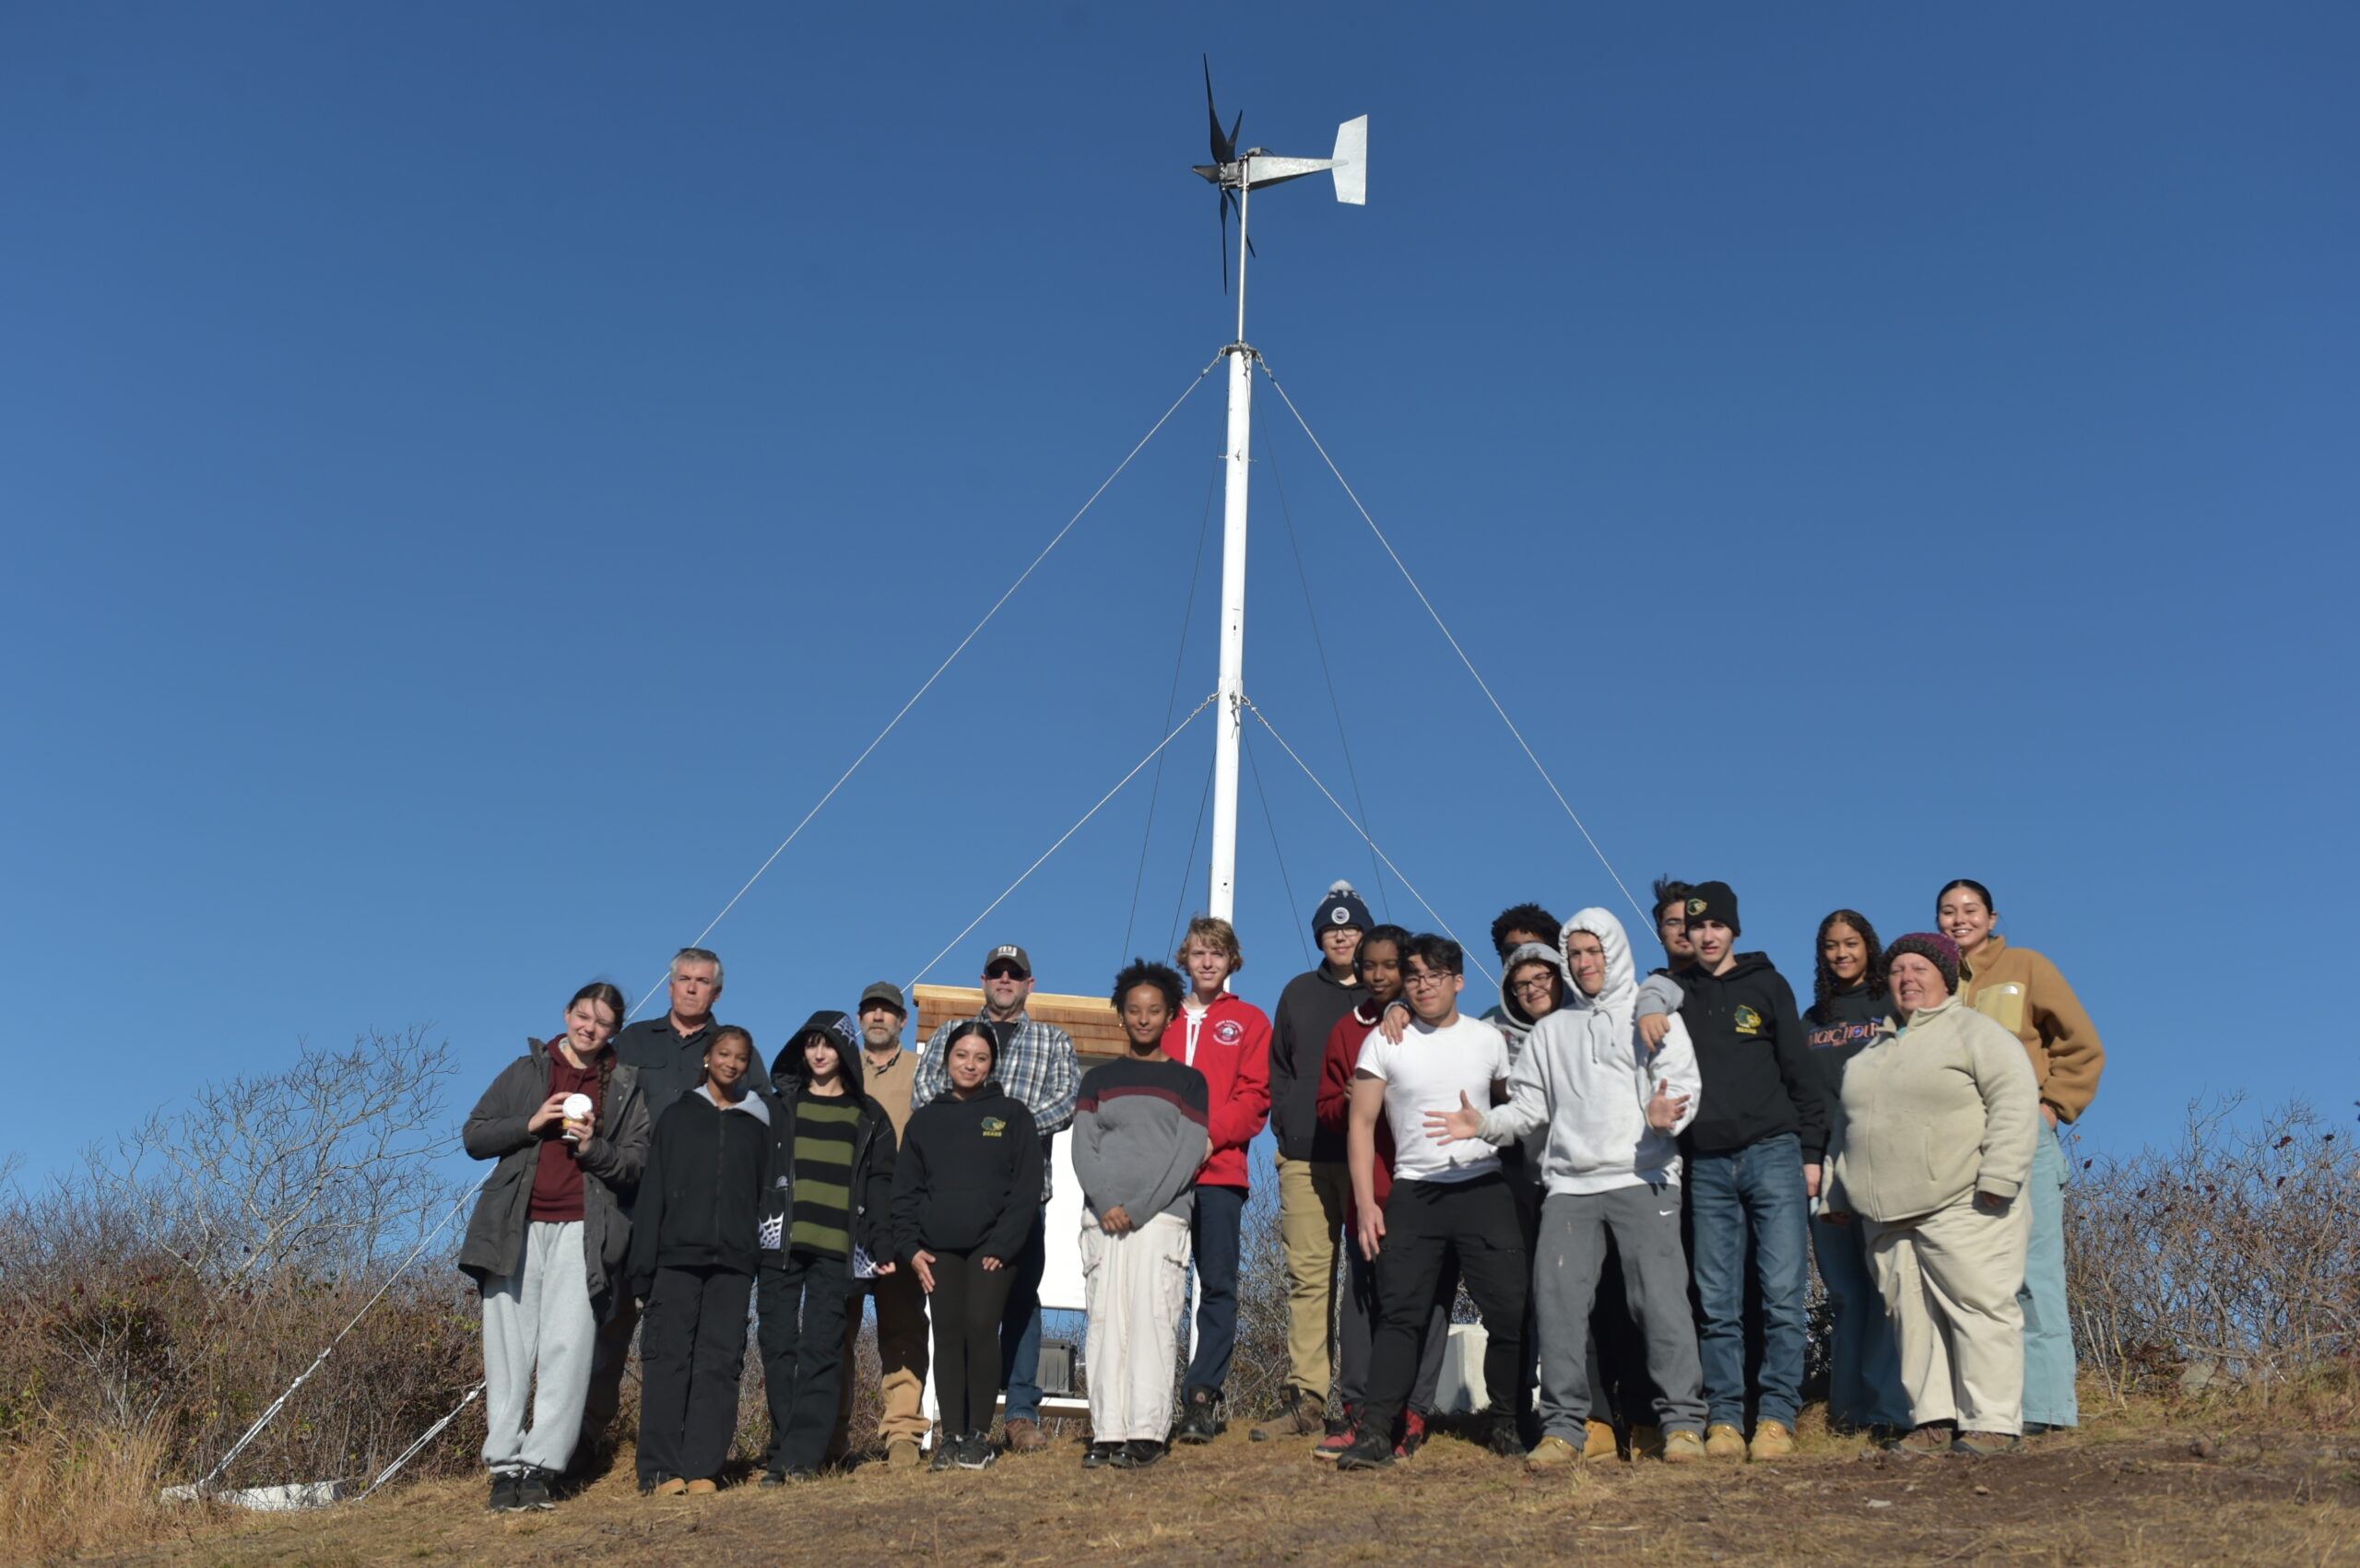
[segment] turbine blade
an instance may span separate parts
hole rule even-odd
[[[1227,253],[1226,231],[1226,221],[1232,193],[1224,188],[1216,193],[1218,197],[1221,236],[1220,241],[1221,260],[1224,296],[1227,292],[1228,279],[1226,263]]]
[[[1204,118],[1213,125],[1213,163],[1233,163],[1236,159],[1236,131],[1233,126],[1225,138],[1221,134],[1221,110],[1213,107],[1213,61],[1209,54],[1198,54],[1198,62],[1204,62]],[[1244,111],[1239,111],[1239,118],[1244,118]]]

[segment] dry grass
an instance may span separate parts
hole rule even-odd
[[[641,1499],[622,1469],[548,1515],[486,1516],[476,1481],[431,1481],[374,1502],[300,1518],[255,1520],[105,1561],[163,1564],[546,1562],[753,1564],[778,1561],[789,1542],[797,1563],[1145,1562],[1160,1564],[1611,1562],[1621,1563],[1864,1564],[1868,1563],[2330,1565],[2360,1553],[2360,1431],[2331,1432],[2232,1400],[2133,1403],[2079,1433],[2040,1440],[2022,1456],[1987,1460],[1897,1458],[1866,1453],[1808,1420],[1798,1456],[1771,1466],[1598,1465],[1568,1479],[1536,1480],[1469,1445],[1442,1437],[1410,1465],[1378,1475],[1337,1475],[1297,1444],[1252,1444],[1237,1432],[1137,1475],[1081,1471],[1075,1443],[973,1475],[891,1474],[878,1465],[782,1492],[739,1487],[703,1503]]]
[[[206,1519],[208,1511],[175,1512],[158,1501],[164,1446],[155,1436],[88,1430],[71,1433],[53,1426],[0,1446],[0,1552],[10,1562],[115,1547]]]

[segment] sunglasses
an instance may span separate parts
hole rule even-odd
[[[1009,965],[1002,964],[994,966],[985,972],[985,978],[988,980],[1022,980],[1031,978],[1024,972]]]

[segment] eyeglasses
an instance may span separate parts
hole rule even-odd
[[[1406,979],[1406,985],[1412,987],[1427,987],[1444,984],[1457,977],[1446,972],[1427,972],[1410,974]]]
[[[1030,979],[1030,976],[1010,966],[999,965],[987,970],[985,975],[985,979],[999,981]]]
[[[1526,980],[1511,982],[1511,989],[1519,995],[1544,995],[1553,987],[1550,977],[1543,975]]]

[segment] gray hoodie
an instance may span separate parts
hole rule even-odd
[[[1660,1049],[1650,1055],[1636,1027],[1641,996],[1625,933],[1610,911],[1594,907],[1578,912],[1563,928],[1564,940],[1584,931],[1599,938],[1608,968],[1600,994],[1593,999],[1569,985],[1569,1006],[1538,1021],[1509,1078],[1509,1102],[1485,1114],[1482,1137],[1496,1144],[1541,1136],[1545,1146],[1537,1169],[1550,1194],[1587,1194],[1630,1185],[1677,1185],[1682,1173],[1675,1138],[1702,1102],[1696,1065],[1683,1025],[1676,1016]],[[1645,1110],[1658,1079],[1690,1102],[1682,1121],[1667,1133],[1648,1126]]]
[[[1526,1040],[1538,1020],[1524,1008],[1512,990],[1511,978],[1519,966],[1535,960],[1549,962],[1557,972],[1565,1006],[1577,995],[1561,952],[1543,943],[1520,944],[1504,956],[1500,984],[1500,1005],[1483,1015],[1484,1020],[1496,1025],[1507,1042],[1511,1067],[1515,1063]]]

